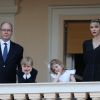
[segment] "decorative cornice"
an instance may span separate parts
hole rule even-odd
[[[9,7],[0,7],[0,14],[9,14],[7,13],[12,14],[18,13],[17,12],[18,7],[16,6],[11,6],[13,7],[7,6]]]
[[[18,13],[18,9],[20,4],[22,0],[10,0],[4,1],[0,0],[0,14],[14,14]]]

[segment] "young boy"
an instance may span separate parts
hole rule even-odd
[[[18,83],[35,83],[36,81],[36,77],[38,73],[38,71],[34,68],[33,67],[33,62],[32,58],[27,56],[28,57],[24,57],[21,62],[21,69],[18,69],[17,71]]]

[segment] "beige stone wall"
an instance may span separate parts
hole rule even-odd
[[[48,8],[49,6],[60,5],[85,5],[90,4],[88,5],[96,4],[100,4],[100,0],[67,0],[21,0],[20,4],[19,5],[19,12],[16,14],[15,19],[15,35],[14,40],[19,43],[24,47],[24,56],[28,55],[32,57],[34,61],[34,65],[38,71],[37,81],[40,82],[44,82],[48,81],[49,77],[49,73],[47,65],[48,61],[48,53],[49,43],[48,38],[49,40],[48,33]]]

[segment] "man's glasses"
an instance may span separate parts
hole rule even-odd
[[[1,29],[1,31],[6,32],[11,32],[13,30],[9,29]]]

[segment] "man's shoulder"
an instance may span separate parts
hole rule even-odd
[[[15,42],[11,41],[11,45],[15,46],[22,49],[24,48],[19,44]]]

